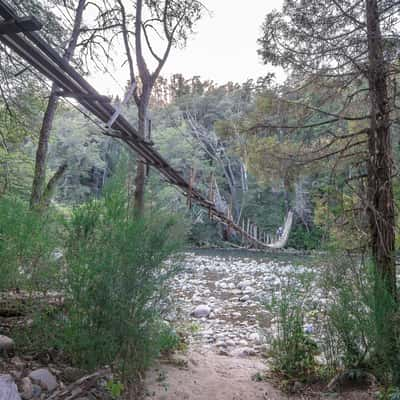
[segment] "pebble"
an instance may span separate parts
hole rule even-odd
[[[248,335],[248,339],[251,341],[255,342],[257,344],[261,344],[262,341],[260,336],[259,334],[255,332],[256,333],[251,333]]]
[[[244,280],[246,281],[243,281],[239,283],[238,283],[237,287],[242,290],[243,289],[251,285],[253,283],[249,280]]]
[[[255,350],[253,348],[247,347],[242,347],[244,348],[239,348],[234,351],[233,354],[234,355],[237,357],[243,358],[251,356],[255,356],[257,354]]]
[[[255,290],[253,287],[247,286],[249,287],[246,287],[243,291],[244,294],[252,294],[256,291]]]

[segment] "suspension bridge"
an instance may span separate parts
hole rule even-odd
[[[282,233],[278,236],[267,234],[259,230],[255,224],[243,220],[241,224],[233,221],[231,213],[219,210],[211,196],[204,195],[195,187],[192,179],[188,180],[153,148],[153,143],[140,137],[135,127],[126,120],[121,113],[121,107],[114,107],[110,102],[109,98],[100,94],[81,74],[62,58],[60,54],[46,42],[38,32],[42,28],[42,24],[34,16],[26,16],[20,17],[14,9],[3,0],[0,0],[0,42],[15,53],[23,60],[56,85],[59,89],[57,93],[59,97],[72,97],[85,109],[105,124],[102,133],[122,141],[138,154],[141,160],[157,170],[171,184],[177,187],[187,197],[189,206],[194,202],[208,210],[210,218],[223,224],[230,230],[237,232],[243,242],[258,248],[282,248],[286,246],[293,221],[293,212],[289,211],[285,220]]]

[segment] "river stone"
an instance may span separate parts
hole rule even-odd
[[[57,381],[53,374],[47,369],[45,368],[42,368],[35,370],[30,373],[29,376],[32,380],[37,382],[45,389],[50,392],[54,390],[57,386]]]
[[[255,333],[250,333],[248,337],[249,340],[255,342],[256,344],[260,344],[262,343],[262,339],[260,335],[258,333],[254,332]]]
[[[241,313],[239,312],[232,312],[231,314],[232,318],[237,318],[241,317]]]
[[[12,376],[7,374],[2,374],[4,375],[0,375],[0,399],[3,400],[21,400],[17,387]]]
[[[20,370],[24,369],[25,365],[25,363],[20,357],[16,356],[15,356],[11,359],[11,363],[19,370]]]
[[[253,349],[249,347],[244,347],[236,349],[232,354],[234,355],[234,356],[243,358],[245,357],[252,356],[256,355],[256,351]]]
[[[4,335],[0,335],[0,351],[8,351],[13,349],[14,347],[14,340]]]
[[[33,384],[33,398],[36,399],[40,398],[41,394],[42,394],[42,390],[40,386],[35,384]]]
[[[34,395],[34,391],[32,383],[29,377],[24,377],[21,382],[21,395],[22,399],[27,400],[31,399]]]
[[[211,312],[211,308],[207,305],[206,305],[203,304],[198,306],[193,310],[192,315],[196,318],[203,318],[207,317],[210,313]]]
[[[256,291],[255,290],[253,287],[247,286],[243,291],[244,294],[252,294]]]
[[[250,298],[250,296],[246,294],[246,295],[243,296],[239,298],[239,301],[244,302],[249,300]]]
[[[239,282],[237,286],[238,288],[242,290],[247,287],[251,285],[252,282],[249,280],[244,280],[246,281]]]

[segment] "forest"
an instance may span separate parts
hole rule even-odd
[[[283,0],[265,9],[258,37],[253,38],[266,74],[242,81],[217,82],[194,71],[191,77],[178,70],[169,75],[165,66],[184,48],[189,48],[203,20],[213,21],[213,3],[193,0],[0,0],[0,400],[58,399],[269,400],[297,399],[400,400],[400,315],[398,287],[399,216],[400,118],[399,97],[400,3],[394,0]],[[102,93],[104,75],[113,81],[112,95]],[[238,56],[237,64],[245,71],[249,61]]]

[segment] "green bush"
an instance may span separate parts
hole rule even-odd
[[[32,290],[43,290],[55,289],[55,277],[58,272],[57,264],[52,254],[59,244],[59,236],[57,230],[57,225],[52,214],[41,215],[28,209],[28,205],[14,197],[0,197],[0,204],[0,290],[5,290],[18,288]]]
[[[307,380],[315,374],[317,364],[314,357],[318,354],[318,348],[316,343],[309,334],[304,332],[304,323],[305,309],[304,304],[306,287],[304,291],[296,289],[296,285],[291,282],[287,282],[281,289],[279,298],[273,298],[268,307],[272,311],[277,322],[277,329],[276,336],[272,341],[269,356],[271,357],[274,370],[289,379],[296,379]],[[302,284],[306,284],[305,279]]]
[[[167,281],[177,270],[174,263],[166,260],[180,248],[184,235],[184,228],[176,222],[174,218],[159,215],[151,217],[135,218],[126,206],[126,195],[122,189],[114,188],[105,195],[103,200],[93,200],[75,209],[70,222],[67,225],[68,237],[65,256],[68,269],[65,279],[66,303],[67,314],[62,323],[62,333],[58,344],[79,364],[90,369],[100,365],[115,363],[125,376],[133,376],[139,370],[146,368],[153,357],[157,356],[163,344],[161,340],[166,330],[160,328],[160,315],[167,288]]]
[[[320,249],[322,246],[323,237],[323,233],[321,229],[317,226],[313,226],[310,230],[305,229],[304,225],[299,224],[294,227],[291,231],[289,237],[288,246],[297,249],[307,250],[311,250]]]
[[[384,383],[396,381],[400,369],[399,350],[399,340],[398,307],[385,289],[372,264],[362,262],[346,257],[336,257],[334,264],[331,268],[327,268],[323,277],[323,285],[329,294],[329,301],[327,307],[326,323],[324,331],[324,342],[335,343],[335,348],[328,344],[324,348],[329,350],[326,358],[331,360],[331,364],[336,364],[338,368],[351,369],[362,369],[370,371]]]

